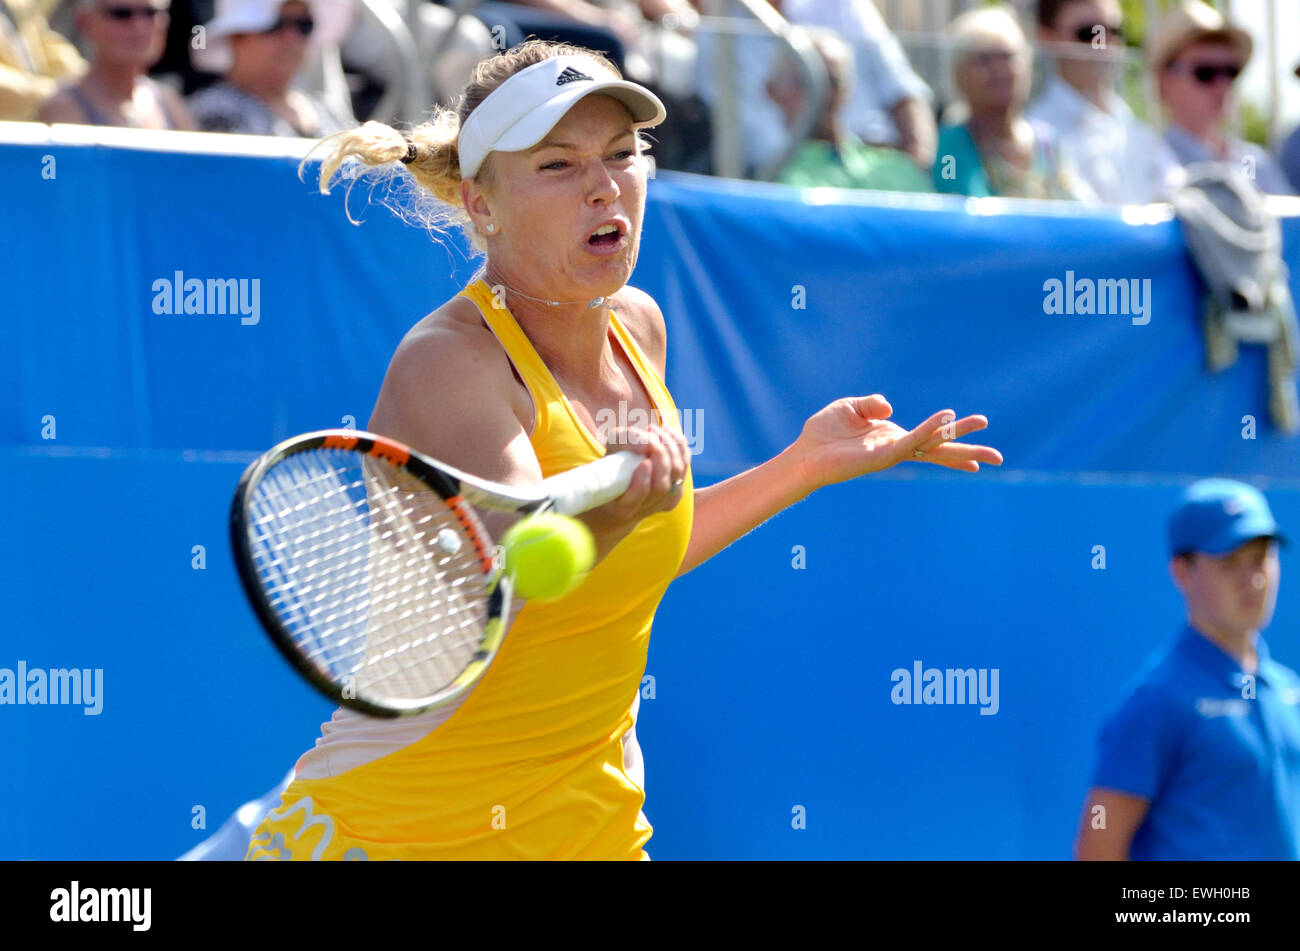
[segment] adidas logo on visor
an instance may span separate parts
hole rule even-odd
[[[556,80],[556,86],[564,85],[575,81],[592,81],[592,77],[584,74],[572,67],[566,67]]]

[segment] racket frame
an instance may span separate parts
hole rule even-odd
[[[391,718],[415,715],[446,705],[466,693],[483,676],[499,648],[505,633],[505,619],[509,610],[512,588],[509,576],[497,568],[490,537],[466,500],[464,490],[472,481],[476,503],[490,508],[526,514],[546,508],[549,500],[543,493],[534,498],[512,498],[492,490],[505,488],[435,464],[395,440],[362,431],[346,430],[323,430],[297,436],[277,444],[247,467],[237,486],[230,512],[231,545],[241,585],[254,611],[279,653],[315,688],[336,703],[372,716]],[[294,454],[321,449],[341,449],[378,458],[413,476],[437,493],[456,515],[473,544],[488,587],[487,614],[479,644],[471,660],[450,685],[431,698],[406,704],[385,705],[347,694],[343,687],[306,658],[268,597],[249,540],[251,521],[248,510],[250,497],[264,476],[278,463]]]

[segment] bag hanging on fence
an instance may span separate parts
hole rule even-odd
[[[1295,307],[1288,286],[1288,269],[1281,256],[1281,230],[1277,219],[1268,212],[1263,197],[1234,165],[1224,162],[1203,162],[1185,167],[1185,184],[1174,193],[1172,201],[1183,228],[1187,246],[1208,288],[1203,313],[1208,368],[1214,373],[1232,365],[1237,359],[1239,342],[1261,344],[1268,347],[1269,412],[1274,425],[1286,434],[1300,431],[1300,405],[1297,400],[1296,374],[1300,343]]]

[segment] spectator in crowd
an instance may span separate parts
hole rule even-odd
[[[892,148],[867,146],[844,125],[843,104],[853,87],[852,50],[829,30],[815,29],[809,35],[825,66],[828,79],[828,93],[810,138],[800,146],[778,177],[778,181],[800,187],[832,187],[911,191],[930,191],[929,181],[904,152]],[[784,113],[787,127],[793,126],[805,105],[807,91],[796,66],[788,56],[779,58],[777,69],[767,85],[767,92]]]
[[[870,0],[768,0],[773,8],[796,26],[825,28],[840,37],[852,50],[854,81],[841,106],[842,126],[868,145],[883,145],[902,149],[927,174],[934,159],[935,125],[928,86],[913,72],[902,50]],[[735,67],[735,90],[746,163],[751,173],[760,172],[779,158],[789,141],[789,128],[779,108],[763,90],[776,67],[781,48],[768,36],[742,33],[731,38]],[[718,109],[717,36],[704,30],[697,35],[698,51],[694,81],[701,97],[710,108]],[[733,2],[728,14],[742,19],[749,17],[742,5]]]
[[[489,0],[476,6],[472,13],[491,29],[498,28],[504,32],[503,40],[506,47],[518,45],[527,36],[573,43],[607,54],[622,72],[627,72],[626,53],[640,45],[645,20],[660,21],[667,15],[679,22],[698,22],[698,15],[687,0],[641,0],[607,3],[577,0]]]
[[[980,197],[995,196],[1052,199],[1084,199],[1096,197],[1069,170],[1059,154],[1051,128],[1023,117],[1033,73],[1029,46],[1013,11],[1005,6],[989,6],[970,11],[955,18],[949,30],[953,43],[954,80],[969,115],[965,122],[945,129],[940,133],[932,180],[937,191]]]
[[[149,78],[145,73],[161,57],[167,32],[168,0],[79,0],[76,16],[76,26],[94,50],[88,71],[79,81],[66,86],[43,105],[37,116],[43,121],[158,129],[195,129],[194,123],[181,97],[170,88]]]
[[[1080,822],[1075,854],[1082,859],[1185,860],[1300,860],[1300,676],[1271,657],[1261,632],[1272,620],[1281,575],[1277,551],[1280,532],[1264,496],[1251,486],[1227,479],[1206,479],[1186,489],[1167,526],[1171,575],[1186,604],[1186,624],[1177,640],[1148,663],[1118,711],[1102,730],[1099,758]]]
[[[190,108],[200,128],[207,131],[287,136],[322,137],[353,126],[352,117],[335,114],[322,100],[290,86],[312,53],[336,45],[345,37],[351,24],[352,8],[343,0],[218,0],[215,19],[206,26],[205,45],[192,51],[196,66],[207,71],[223,73],[223,79],[190,97]]]
[[[788,145],[789,135],[779,108],[764,91],[778,58],[777,43],[768,36],[753,32],[724,35],[710,30],[701,30],[696,37],[697,50],[694,62],[693,84],[711,120],[715,123],[722,105],[723,89],[719,77],[720,45],[725,42],[731,46],[732,82],[738,125],[737,143],[745,152],[736,158],[744,168],[741,175],[752,175],[775,163]],[[742,4],[733,0],[727,10],[727,16],[744,18],[747,14]],[[712,173],[721,174],[722,170],[713,168]]]
[[[36,0],[0,0],[0,121],[20,121],[34,119],[40,107],[57,92],[59,80],[74,80],[86,70],[86,64],[76,49],[68,40],[51,30]]]
[[[183,96],[187,97],[218,78],[198,70],[193,62],[191,44],[197,35],[196,30],[210,21],[214,15],[213,0],[171,0],[168,12],[169,16],[168,33],[164,51],[157,64],[150,69],[153,76],[164,75]]]
[[[426,90],[431,102],[422,104],[422,109],[434,102],[451,103],[468,82],[477,63],[493,53],[493,38],[487,27],[473,16],[456,17],[452,9],[430,2],[420,2],[412,37],[426,78]],[[350,32],[341,46],[342,63],[351,71],[366,78],[360,89],[371,91],[377,86],[386,95],[404,87],[406,66],[391,35],[371,9],[362,7]],[[386,107],[392,112],[401,108],[401,104],[392,99],[381,106],[383,98],[377,91],[368,96],[354,91],[352,98],[358,116],[372,116],[374,107]],[[382,0],[400,16],[406,5],[406,0]]]
[[[1300,127],[1298,127],[1285,140],[1280,151],[1280,161],[1282,168],[1294,190],[1300,193]],[[1294,68],[1295,77],[1300,78],[1300,64]]]
[[[637,21],[624,10],[612,9],[584,0],[486,0],[475,7],[473,14],[494,33],[494,42],[507,49],[517,46],[527,37],[568,42],[604,53],[624,72],[627,47],[636,43]]]
[[[1037,10],[1039,43],[1054,60],[1056,75],[1048,80],[1040,97],[1027,109],[1026,116],[1050,127],[1055,134],[1062,154],[1101,201],[1113,203],[1146,203],[1165,200],[1179,182],[1179,164],[1159,135],[1139,120],[1114,89],[1115,71],[1123,62],[1125,43],[1119,0],[1039,0]]]
[[[830,29],[847,43],[853,52],[854,84],[843,105],[845,127],[868,144],[897,147],[908,154],[919,168],[928,173],[935,158],[936,128],[930,89],[912,68],[900,44],[888,28],[872,0],[768,0],[793,25]]]
[[[1233,82],[1248,64],[1254,44],[1248,32],[1228,22],[1218,11],[1199,0],[1182,0],[1163,15],[1148,44],[1149,61],[1157,80],[1160,99],[1171,119],[1164,138],[1182,165],[1208,161],[1226,161],[1242,169],[1260,191],[1273,194],[1293,194],[1292,188],[1278,165],[1265,150],[1229,135],[1226,131]]]

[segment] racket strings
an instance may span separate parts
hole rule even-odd
[[[421,624],[443,622],[444,612],[420,610],[436,603],[410,581],[416,577],[421,584],[429,583],[429,561],[422,551],[419,557],[420,570],[412,573],[390,557],[394,549],[400,550],[405,540],[423,541],[429,532],[409,529],[413,521],[407,517],[412,495],[370,483],[372,522],[368,540],[342,547],[346,549],[365,548],[371,557],[377,552],[385,553],[389,562],[378,576],[387,580],[388,591],[383,590],[384,581],[369,585],[363,596],[344,599],[364,603],[370,611],[369,623],[365,629],[367,641],[360,671],[365,680],[355,686],[372,688],[379,679],[405,679],[401,668],[383,670],[378,666],[384,661],[431,642],[432,636],[413,637],[414,629]],[[323,656],[332,647],[342,648],[345,666],[356,667],[357,638],[334,629],[312,630],[314,647],[304,645],[304,653],[318,662],[338,669],[338,658]],[[322,562],[318,543],[302,545],[303,564],[318,571]],[[317,537],[319,533],[307,532],[301,522],[291,524],[291,536],[305,540]],[[393,623],[413,617],[417,625],[396,628]],[[318,607],[307,612],[310,621],[320,622]],[[444,652],[457,647],[447,638],[439,649]],[[303,582],[299,594],[310,594],[314,585]],[[339,492],[319,492],[320,499],[337,496]],[[341,513],[329,511],[328,516],[335,525]],[[310,487],[320,480],[307,480],[301,484]],[[299,499],[293,508],[301,512],[304,507]],[[360,484],[355,478],[348,484],[353,490]],[[354,532],[352,536],[366,538],[366,532]],[[397,684],[390,684],[383,689],[402,689]],[[383,512],[384,518],[373,518],[374,512]],[[472,634],[473,620],[468,625]]]
[[[488,616],[485,580],[473,539],[440,496],[417,479],[387,463],[346,450],[313,450],[286,457],[265,474],[249,500],[250,542],[266,596],[300,652],[325,676],[361,698],[372,697],[387,703],[424,700],[449,686],[478,651]]]

